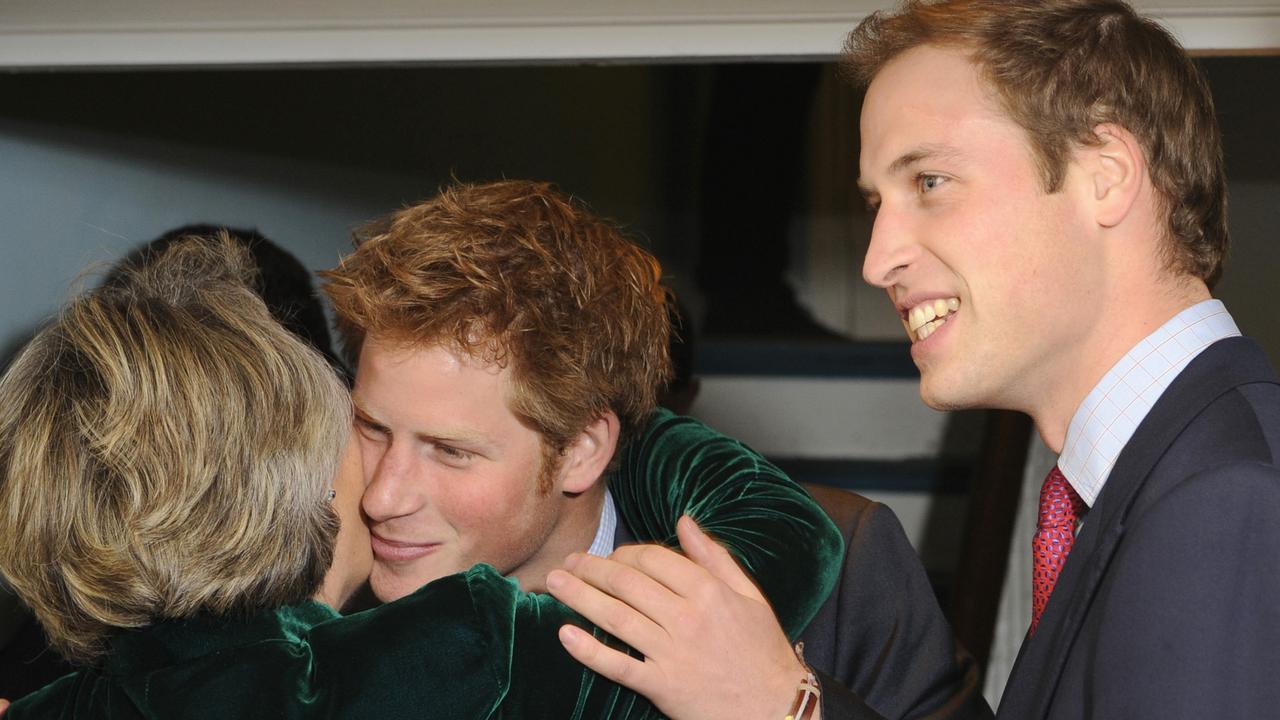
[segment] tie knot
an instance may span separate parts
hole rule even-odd
[[[1046,478],[1041,490],[1039,509],[1039,527],[1071,526],[1085,509],[1085,504],[1056,465],[1055,465]]]

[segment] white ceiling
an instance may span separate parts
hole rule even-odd
[[[652,58],[784,56],[828,56],[837,53],[844,34],[870,11],[891,4],[890,0],[657,0],[641,3],[618,0],[434,0],[427,2],[404,0],[115,0],[0,0],[0,67],[153,66],[314,63],[617,60]],[[1242,51],[1280,49],[1280,0],[1140,0],[1134,4],[1167,23],[1189,48]]]

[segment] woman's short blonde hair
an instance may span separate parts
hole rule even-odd
[[[314,594],[331,562],[338,521],[327,498],[350,427],[349,396],[325,359],[274,321],[247,283],[253,277],[244,251],[225,237],[216,242],[185,242],[174,245],[147,267],[131,270],[124,281],[78,297],[21,352],[0,382],[0,570],[41,621],[55,647],[76,663],[95,662],[114,631],[203,614],[227,615],[298,602]]]

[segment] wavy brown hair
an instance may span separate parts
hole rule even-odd
[[[513,385],[510,407],[520,420],[541,434],[549,453],[558,453],[589,424],[610,409],[620,418],[624,439],[630,437],[656,405],[656,393],[670,378],[666,292],[660,284],[660,265],[653,256],[625,237],[616,226],[593,215],[584,205],[543,182],[503,181],[448,186],[432,199],[404,209],[357,234],[355,250],[333,270],[322,273],[349,356],[356,354],[366,335],[421,346],[439,345],[489,363],[511,366]]]
[[[908,0],[895,12],[875,12],[849,34],[841,66],[858,85],[867,86],[883,66],[904,51],[922,45],[966,48],[1010,117],[1026,131],[1040,166],[1045,192],[1059,190],[1072,152],[1077,147],[1098,142],[1093,130],[1100,123],[1117,123],[1139,139],[1166,220],[1164,248],[1168,267],[1175,272],[1195,275],[1212,287],[1220,276],[1229,241],[1226,210],[1227,196],[1221,137],[1210,91],[1198,68],[1168,31],[1120,0]]]
[[[315,594],[331,561],[338,522],[327,496],[350,429],[350,402],[344,387],[323,357],[279,325],[247,283],[252,267],[243,249],[223,236],[219,242],[177,242],[150,265],[125,271],[118,282],[78,297],[24,348],[0,383],[0,570],[44,626],[52,644],[74,663],[93,663],[104,651],[106,640],[117,630],[203,614],[228,615],[299,602]]]

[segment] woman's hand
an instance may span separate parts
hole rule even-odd
[[[656,545],[632,545],[619,548],[607,559],[575,554],[567,569],[549,573],[547,586],[552,595],[645,656],[637,659],[612,649],[579,628],[565,624],[559,639],[573,657],[594,671],[647,697],[661,712],[676,720],[685,718],[737,720],[747,717],[784,717],[795,696],[797,684],[807,673],[779,625],[767,601],[729,553],[686,517],[682,517],[677,526],[680,542],[688,557]]]

